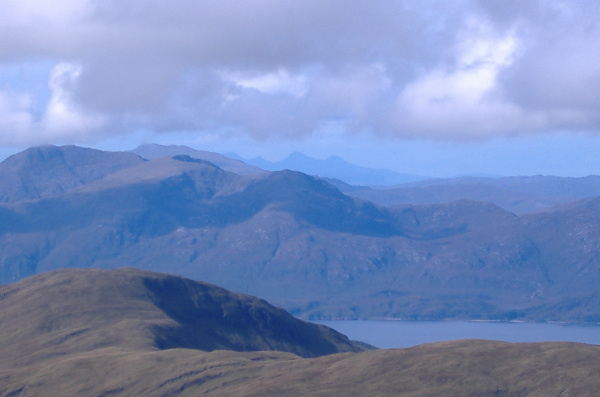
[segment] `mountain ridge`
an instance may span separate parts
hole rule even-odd
[[[596,253],[600,251],[598,199],[590,198],[545,212],[518,216],[491,203],[463,200],[436,204],[381,206],[349,196],[324,180],[293,171],[266,172],[250,175],[240,175],[223,170],[212,163],[180,155],[145,160],[59,194],[0,205],[0,282],[6,283],[61,267],[90,267],[111,269],[128,266],[180,275],[221,285],[225,288],[260,296],[306,319],[349,319],[381,317],[434,320],[447,319],[600,322],[600,309],[595,302],[600,275]],[[571,308],[579,302],[580,312]]]
[[[259,157],[252,159],[243,159],[237,156],[240,160],[266,170],[271,171],[278,171],[286,169],[294,170],[315,176],[339,179],[352,185],[394,185],[411,182],[415,182],[427,178],[425,177],[400,173],[385,169],[376,169],[359,166],[348,162],[338,156],[331,156],[324,160],[320,160],[303,154],[299,152],[294,152],[284,159],[280,161],[274,162],[263,159]]]
[[[130,151],[148,160],[155,159],[159,157],[182,155],[186,155],[191,157],[208,161],[227,171],[233,172],[242,175],[250,175],[264,172],[264,170],[243,162],[238,159],[231,158],[217,153],[193,149],[187,146],[177,145],[144,144]]]
[[[350,195],[383,205],[422,204],[447,203],[461,199],[492,202],[509,211],[520,214],[550,211],[556,206],[594,196],[600,196],[600,176],[591,175],[586,177],[574,178],[545,176],[485,178],[468,177],[445,179],[433,179],[391,187],[379,187],[375,188],[348,186],[341,184],[336,184],[342,191]]]
[[[34,147],[11,156],[0,163],[0,178],[3,182],[0,186],[0,202],[11,202],[50,197],[62,194],[72,189],[101,179],[117,171],[142,163],[143,159],[134,154],[123,152],[108,152],[92,149],[69,146],[59,147],[49,145],[38,147]]]

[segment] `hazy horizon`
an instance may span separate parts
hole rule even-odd
[[[588,0],[533,2],[475,0],[447,3],[432,2],[278,1],[162,2],[71,0],[59,4],[10,0],[1,3],[3,39],[0,43],[0,155],[6,156],[30,146],[45,144],[75,144],[113,150],[130,150],[143,143],[179,144],[220,153],[234,152],[245,158],[260,156],[275,162],[296,151],[321,159],[336,155],[355,164],[417,175],[448,176],[467,174],[584,176],[598,173],[600,141],[600,71],[597,60],[600,55],[600,6]]]

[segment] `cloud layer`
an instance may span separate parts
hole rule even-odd
[[[479,0],[448,2],[324,0],[169,1],[147,0],[66,0],[59,3],[37,0],[6,0],[1,2],[0,43],[0,144],[26,144],[59,141],[89,141],[97,137],[139,130],[161,131],[218,131],[264,138],[272,137],[293,138],[310,134],[333,122],[354,133],[366,132],[390,136],[458,140],[483,139],[494,136],[566,130],[597,132],[600,124],[600,7],[592,0],[553,1]],[[45,87],[27,82],[40,80],[40,70],[44,70]]]

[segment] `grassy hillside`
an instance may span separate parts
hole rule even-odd
[[[149,351],[173,348],[190,348],[208,351],[223,349],[240,351],[267,350],[285,351],[308,357],[347,351],[363,350],[342,335],[329,328],[295,319],[286,312],[270,305],[263,300],[242,294],[236,294],[213,285],[167,275],[128,268],[110,271],[94,269],[67,269],[35,276],[12,285],[0,286],[0,357],[0,368],[30,365],[48,360],[61,359],[73,355],[108,348],[124,351]]]
[[[45,396],[49,395],[146,396],[297,396],[411,396],[596,396],[600,386],[600,347],[565,343],[513,344],[499,342],[467,340],[424,345],[405,349],[338,354],[305,360],[289,353],[216,351],[210,353],[186,349],[146,352],[118,352],[103,350],[27,367],[0,371],[1,396]]]
[[[257,298],[229,292],[216,286],[167,275],[128,268],[110,271],[66,269],[28,278],[12,285],[0,286],[0,397],[35,396],[198,396],[406,396],[594,396],[600,388],[600,346],[566,343],[513,344],[502,342],[467,340],[422,345],[407,349],[366,350],[329,328],[301,321]]]

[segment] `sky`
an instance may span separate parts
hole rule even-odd
[[[581,176],[600,173],[600,76],[600,3],[593,0],[380,0],[367,2],[360,0],[170,0],[2,0],[0,9],[0,158],[30,146],[48,144],[74,144],[110,150],[128,150],[144,143],[180,144],[211,151],[280,160],[296,150],[320,159],[336,155],[356,164],[427,176],[480,175],[538,175]]]

